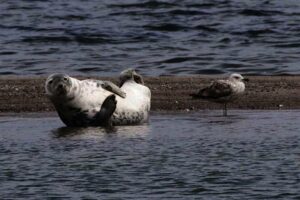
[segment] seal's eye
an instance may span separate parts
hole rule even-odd
[[[53,80],[51,80],[47,83],[51,85],[53,82]]]
[[[64,76],[63,80],[66,81],[69,79],[65,77]]]

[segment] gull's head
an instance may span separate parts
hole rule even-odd
[[[67,96],[72,86],[72,82],[70,77],[68,75],[64,74],[51,74],[47,79],[45,85],[46,94],[51,97],[62,97]]]
[[[229,76],[229,80],[233,81],[237,81],[241,82],[245,81],[249,81],[249,79],[245,78],[240,74],[236,73],[234,73]]]

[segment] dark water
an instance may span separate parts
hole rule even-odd
[[[296,0],[254,0],[250,1],[228,0],[187,0],[183,1],[175,0],[81,0],[66,1],[62,0],[1,0],[0,7],[0,74],[31,75],[48,74],[54,72],[65,72],[69,74],[96,75],[108,76],[115,75],[125,68],[132,67],[139,69],[145,75],[217,74],[233,72],[239,72],[245,74],[300,74],[300,64],[300,2]]]
[[[179,114],[152,114],[150,125],[118,127],[115,131],[108,131],[98,128],[72,129],[60,128],[63,124],[55,117],[27,116],[23,117],[13,116],[0,118],[0,199],[156,199],[176,198],[181,199],[299,199],[300,177],[299,169],[300,161],[299,111],[231,111],[232,116],[226,118],[218,116],[221,112],[206,112]]]

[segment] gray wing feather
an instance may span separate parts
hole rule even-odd
[[[203,98],[216,99],[224,97],[226,97],[232,94],[233,91],[230,84],[223,82],[218,81],[214,82],[209,86],[200,90],[197,94],[193,94],[192,96],[194,97]]]

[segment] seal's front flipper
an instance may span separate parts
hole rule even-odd
[[[111,117],[114,112],[116,108],[117,101],[116,100],[116,96],[112,94],[113,95],[108,96],[104,101],[99,112],[95,115],[93,120],[91,123],[92,126],[111,126]]]
[[[126,96],[126,93],[122,91],[120,87],[119,87],[113,83],[109,81],[104,81],[102,85],[102,89],[103,88],[123,98],[127,97]]]

